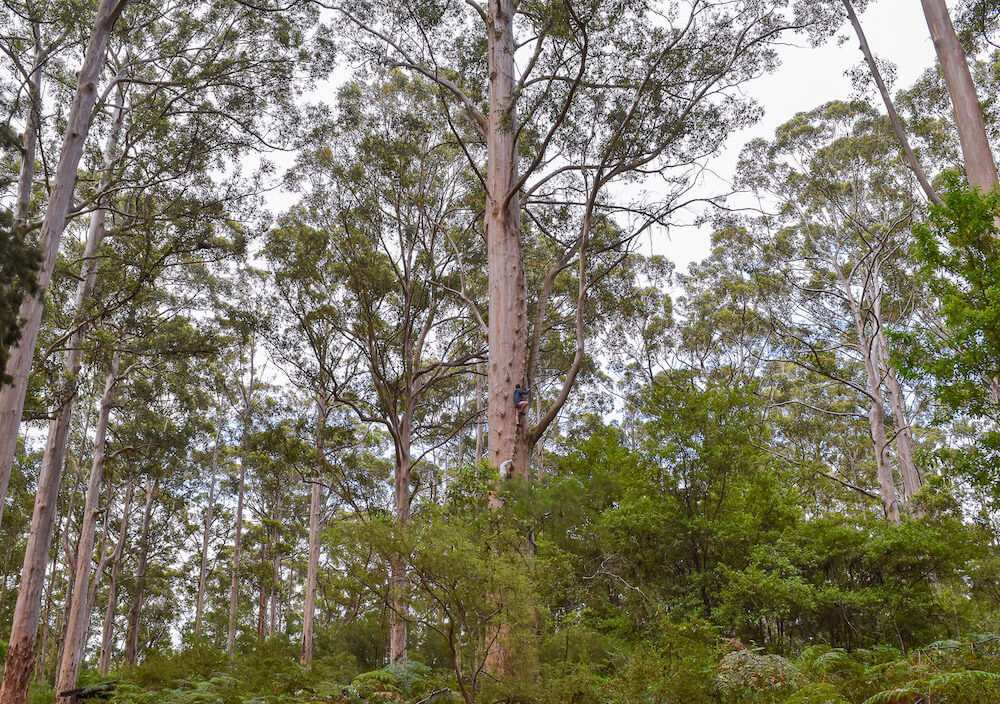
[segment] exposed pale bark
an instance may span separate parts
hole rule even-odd
[[[260,578],[258,588],[258,613],[257,634],[258,640],[264,640],[266,637],[267,595],[265,585],[264,572],[267,562],[265,544],[262,539],[260,549]]]
[[[38,136],[41,125],[41,116],[42,96],[41,92],[42,68],[44,52],[37,22],[33,27],[35,50],[31,71],[26,85],[29,105],[28,117],[22,137],[21,161],[15,200],[13,225],[15,233],[20,236],[27,224],[34,173],[35,157]]]
[[[540,478],[544,470],[543,445],[542,438],[540,436],[536,442],[537,456],[537,476]],[[542,417],[542,402],[540,389],[536,389],[535,395],[536,397],[536,417]]]
[[[859,350],[863,358],[869,389],[870,402],[869,411],[869,423],[875,454],[877,479],[885,516],[892,523],[899,523],[900,519],[899,503],[897,498],[891,465],[889,459],[886,439],[881,381],[875,356],[874,342],[868,334],[863,314],[849,284],[845,279],[841,279],[841,284],[852,312],[857,330]]]
[[[476,406],[476,437],[475,458],[477,467],[481,463],[483,455],[483,431],[484,427],[483,418],[482,391],[482,382],[481,365],[477,365],[476,374],[475,390]]]
[[[324,465],[325,449],[324,432],[329,407],[324,399],[317,399],[317,426],[315,444],[317,455],[316,466],[317,470],[310,487],[310,502],[307,577],[306,581],[303,617],[303,629],[300,661],[303,666],[311,669],[314,651],[314,622],[319,556],[320,502],[320,482]]]
[[[112,361],[101,402],[97,426],[92,467],[89,480],[75,561],[73,599],[66,623],[62,654],[56,679],[57,703],[62,704],[71,704],[72,697],[61,697],[58,693],[75,689],[79,667],[83,656],[91,603],[90,574],[99,509],[100,488],[106,456],[106,436],[111,410],[114,404],[114,390],[118,379],[119,359],[116,354]]]
[[[80,450],[76,459],[74,479],[64,515],[60,517],[60,530],[62,550],[69,566],[73,559],[70,547],[69,534],[82,475],[84,458],[89,432],[90,414],[85,415],[85,421],[81,437]],[[42,640],[39,650],[41,657],[37,658],[35,676],[38,681],[43,679],[48,657],[48,642],[53,630],[49,619],[49,615],[53,605],[53,589],[60,552],[56,549],[53,553],[48,571],[49,583],[46,589],[45,608],[41,624],[43,629]],[[59,628],[61,628],[71,604],[73,583],[71,570],[67,569],[64,606],[59,619]],[[57,640],[52,659],[58,660],[59,649]]]
[[[134,667],[137,662],[141,611],[143,603],[147,568],[149,531],[151,522],[154,495],[159,481],[147,479],[146,488],[146,498],[138,548],[138,554],[135,578],[135,594],[129,610],[128,621],[128,628],[125,642],[124,667]]]
[[[229,622],[227,641],[227,652],[231,658],[234,654],[236,629],[236,621],[238,605],[240,553],[242,533],[246,461],[241,457],[239,474],[237,512],[235,522],[234,550],[233,557],[231,582]]]
[[[997,170],[987,136],[982,110],[964,51],[957,37],[946,5],[945,0],[921,0],[925,17],[952,101],[969,184],[986,192],[996,187],[998,183]]]
[[[391,601],[390,618],[390,661],[406,663],[407,654],[407,615],[409,607],[407,593],[407,572],[405,558],[397,554],[390,559],[390,597]],[[410,413],[408,409],[401,420],[396,443],[394,481],[396,520],[400,527],[406,526],[410,520],[410,475],[412,467],[410,452]]]
[[[68,114],[65,136],[53,180],[53,186],[39,236],[39,246],[43,253],[43,259],[38,275],[39,292],[22,303],[19,314],[23,321],[18,342],[12,347],[6,368],[14,381],[0,390],[0,484],[9,481],[24,404],[27,381],[40,328],[45,291],[51,281],[61,240],[75,189],[76,176],[90,127],[91,114],[98,97],[97,81],[104,63],[109,35],[128,0],[102,0],[98,8],[83,64],[78,74],[76,94]],[[54,436],[55,446],[45,448],[50,460],[42,465],[18,598],[0,693],[0,704],[22,704],[26,699],[32,663],[35,656],[35,645],[45,564],[50,545],[62,460],[54,451],[60,443],[60,438]]]
[[[943,205],[943,201],[934,189],[922,168],[912,148],[877,64],[868,44],[867,40],[853,6],[851,0],[842,0],[848,16],[858,38],[860,47],[887,111],[893,130],[902,149],[907,163],[927,197],[930,201],[938,205]]]
[[[122,566],[122,554],[126,540],[134,485],[131,479],[127,484],[119,535],[112,561],[112,568],[109,580],[108,595],[108,600],[103,623],[101,644],[98,668],[101,675],[107,675],[110,669],[110,663],[113,649],[114,629],[114,618],[117,607],[117,588]]]
[[[37,24],[33,28],[35,36],[35,55],[27,85],[29,104],[29,113],[22,139],[22,154],[14,206],[13,229],[15,236],[21,237],[27,223],[34,172],[36,147],[41,124],[41,87],[43,51]],[[11,383],[0,388],[0,525],[2,521],[17,440],[21,414],[23,410],[23,401],[27,386],[27,373],[21,374],[19,369],[24,364],[19,345],[16,341],[12,348],[4,369],[13,377]],[[17,398],[21,399],[21,411],[16,410],[14,405]]]
[[[210,482],[210,489],[206,507],[205,524],[203,535],[198,590],[196,601],[196,613],[194,627],[194,633],[196,637],[200,636],[206,587],[208,550],[214,506],[219,451],[222,428],[221,411],[216,421],[216,432],[212,458]]]
[[[251,346],[250,357],[250,377],[244,400],[244,407],[242,413],[242,429],[238,491],[237,510],[235,520],[235,531],[230,596],[230,609],[227,642],[227,652],[232,659],[234,655],[238,604],[241,549],[247,456],[247,445],[250,426],[251,400],[255,384],[255,370],[253,357],[254,351]]]
[[[895,440],[903,482],[905,503],[909,503],[922,485],[922,480],[914,459],[913,438],[904,401],[903,393],[894,368],[891,363],[882,315],[881,294],[876,294],[873,309],[877,329],[873,341],[875,360],[880,373],[884,375],[889,404],[895,425]],[[880,273],[877,269],[874,278],[876,285],[880,285]]]
[[[276,633],[278,610],[277,601],[277,593],[280,577],[280,554],[276,548],[272,555],[272,580],[269,598],[269,610],[270,608],[268,631],[268,638],[272,637]]]

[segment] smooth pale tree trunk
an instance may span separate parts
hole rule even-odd
[[[885,516],[892,524],[898,524],[900,520],[899,504],[896,493],[892,470],[888,454],[888,446],[886,440],[881,381],[875,357],[874,342],[868,335],[860,307],[854,296],[849,283],[844,279],[840,280],[853,314],[858,335],[859,349],[863,358],[870,393],[869,423],[875,454],[877,479]]]
[[[880,351],[883,355],[883,364],[886,371],[886,385],[890,407],[892,411],[896,427],[896,442],[904,488],[904,498],[909,503],[922,485],[922,479],[914,459],[914,444],[904,403],[903,393],[896,374],[884,352],[886,348],[884,337],[880,332],[879,339]]]
[[[407,655],[407,624],[408,606],[406,561],[402,555],[396,554],[390,560],[390,597],[391,601],[390,620],[390,661],[405,663]],[[406,410],[400,423],[395,455],[394,488],[397,524],[402,528],[410,522],[410,511],[411,437],[410,411]]]
[[[46,661],[48,639],[52,629],[50,618],[53,602],[52,592],[55,581],[54,574],[57,563],[57,557],[54,553],[48,572],[50,576],[46,590],[44,611],[41,620],[41,627],[43,632],[42,641],[40,649],[41,657],[37,659],[34,676],[37,682],[44,680],[44,672]]]
[[[264,578],[267,562],[265,544],[262,538],[260,550],[260,577],[258,593],[258,615],[257,634],[258,640],[264,641],[266,634],[267,595]]]
[[[543,442],[540,436],[537,442],[537,476],[541,477],[544,470],[543,447]],[[538,418],[542,417],[542,402],[540,389],[538,389],[535,394],[536,398],[536,414]]]
[[[942,205],[943,201],[934,189],[922,168],[910,144],[901,120],[896,110],[877,63],[867,41],[866,37],[851,0],[842,0],[848,16],[858,38],[860,47],[880,95],[887,110],[891,125],[903,151],[906,162],[915,176],[928,199],[938,205]]]
[[[304,667],[311,669],[314,651],[314,623],[319,554],[320,504],[321,499],[320,488],[323,467],[325,466],[325,448],[324,431],[328,414],[328,407],[325,399],[317,399],[317,427],[315,445],[317,455],[316,462],[316,473],[311,483],[310,500],[307,573],[305,589],[302,643],[300,661]]]
[[[276,548],[272,555],[272,582],[269,597],[269,606],[270,612],[269,616],[268,637],[273,637],[276,631],[277,625],[278,610],[277,602],[278,588],[280,577],[280,556]]]
[[[125,645],[124,663],[125,667],[134,667],[137,662],[141,611],[143,603],[147,569],[148,551],[148,540],[151,521],[154,495],[159,481],[147,479],[146,488],[146,498],[140,534],[139,546],[135,578],[135,594],[129,610],[127,631]]]
[[[41,90],[43,49],[37,23],[33,28],[35,43],[35,51],[32,69],[26,85],[29,103],[29,113],[22,139],[22,153],[14,209],[14,231],[19,237],[27,224],[34,173],[35,157],[38,135],[41,123],[41,111],[42,99]]]
[[[80,278],[78,282],[74,305],[75,316],[72,324],[73,330],[67,338],[59,407],[56,411],[54,424],[50,423],[49,431],[50,437],[43,460],[44,467],[50,450],[56,458],[64,457],[77,396],[77,379],[82,365],[81,354],[85,333],[82,323],[85,313],[86,302],[93,290],[97,274],[97,253],[106,233],[106,208],[98,207],[90,217]],[[119,90],[119,103],[115,109],[112,125],[104,150],[105,177],[99,184],[99,190],[106,188],[110,179],[110,173],[122,128],[124,113],[123,96]],[[63,629],[61,645],[67,642],[66,625],[75,592],[72,586],[74,582],[73,573],[69,572],[67,576],[68,581],[66,607],[63,613]],[[64,535],[67,564],[73,563],[75,558]],[[61,670],[62,649],[60,645],[60,663],[56,670]]]
[[[122,564],[122,554],[126,540],[134,485],[131,479],[127,484],[122,517],[118,540],[113,558],[108,590],[108,601],[104,617],[98,668],[101,675],[107,675],[110,669],[110,663],[113,649],[114,629],[114,619],[117,608],[117,590]]]
[[[998,181],[996,167],[986,132],[982,110],[964,51],[957,37],[946,5],[945,0],[921,0],[925,17],[952,101],[969,184],[984,191],[996,188]]]
[[[526,284],[522,250],[519,193],[510,193],[517,181],[517,153],[514,45],[513,19],[515,0],[490,0],[488,8],[487,46],[488,64],[488,108],[486,132],[487,150],[487,195],[485,227],[487,241],[489,317],[488,326],[488,454],[491,465],[497,470],[508,460],[515,462],[510,477],[525,479],[527,459],[523,428],[519,428],[512,395],[516,384],[526,384],[525,373],[527,338]],[[498,500],[494,495],[492,502],[497,506]]]
[[[39,237],[43,260],[38,275],[39,293],[23,301],[18,313],[23,321],[18,342],[12,347],[6,370],[14,379],[0,391],[0,485],[6,488],[13,462],[29,374],[40,327],[45,292],[52,278],[62,235],[74,194],[76,178],[90,126],[91,114],[98,98],[97,81],[103,67],[111,31],[127,0],[102,0],[98,8],[83,64],[78,74],[75,97],[67,116],[66,132],[53,180],[53,185]],[[51,461],[42,464],[18,597],[0,692],[0,704],[21,704],[25,701],[33,661],[46,558],[50,545],[62,460],[53,454]]]
[[[61,704],[71,704],[73,697],[61,697],[60,693],[74,689],[83,655],[92,601],[90,597],[90,569],[92,561],[99,509],[100,489],[106,456],[106,438],[111,409],[114,404],[114,389],[119,377],[119,359],[116,354],[112,361],[101,402],[97,426],[92,467],[89,479],[75,561],[74,598],[67,618],[61,659],[56,679],[56,703]]]
[[[29,115],[22,138],[22,153],[14,207],[13,230],[15,236],[23,239],[23,232],[27,224],[34,173],[36,147],[41,123],[41,111],[42,47],[37,25],[33,28],[35,32],[35,56],[27,87],[30,106]],[[27,374],[15,373],[23,364],[20,346],[16,341],[12,348],[4,370],[13,377],[11,384],[0,387],[0,521],[1,525],[17,441],[18,432],[27,385]],[[16,410],[16,398],[21,398],[21,410]]]
[[[219,452],[222,427],[221,412],[218,417],[212,459],[210,483],[210,489],[206,508],[205,525],[203,535],[198,588],[194,629],[195,638],[200,637],[206,588],[208,551],[214,505]]]
[[[500,471],[506,462],[510,463],[504,479],[526,481],[530,449],[525,440],[525,427],[519,423],[513,400],[514,387],[518,384],[526,387],[527,327],[526,283],[521,239],[520,194],[513,190],[517,182],[517,132],[514,25],[515,0],[488,0],[486,35],[487,44],[488,106],[485,129],[487,146],[485,230],[487,243],[488,289],[487,449],[490,465]],[[485,661],[486,670],[495,676],[509,674],[513,644],[509,640],[510,628],[502,620]],[[496,511],[504,504],[496,492],[491,492],[488,503]]]
[[[69,548],[69,535],[76,500],[81,480],[85,449],[89,433],[90,414],[86,414],[80,450],[75,466],[74,482],[71,488],[65,514],[59,518],[61,541],[68,565],[72,560],[72,554]],[[53,605],[53,590],[56,572],[59,562],[59,550],[53,551],[50,566],[47,573],[49,577],[46,592],[44,614],[42,618],[42,640],[39,650],[41,657],[37,658],[35,673],[36,680],[42,680],[46,669],[49,637],[53,630],[49,618]],[[72,600],[72,582],[71,571],[67,568],[64,608],[60,614],[58,628],[61,629]],[[53,659],[58,659],[59,648],[55,647]]]
[[[476,401],[476,445],[475,450],[476,466],[482,461],[483,453],[483,420],[482,413],[483,409],[482,404],[482,384],[481,365],[477,365],[476,383],[475,387]]]
[[[874,312],[876,319],[877,330],[873,341],[876,363],[880,371],[884,370],[887,394],[895,425],[895,439],[903,482],[905,503],[909,503],[922,485],[922,480],[914,458],[914,445],[901,387],[891,362],[882,314],[881,303],[881,295],[876,295],[874,303]],[[877,270],[874,278],[876,285],[881,285],[880,271]]]
[[[238,604],[240,560],[245,488],[247,435],[249,431],[248,408],[244,414],[242,434],[237,508],[235,520],[235,533],[230,596],[230,606],[227,643],[227,652],[231,659],[234,655]],[[252,391],[252,376],[251,372],[251,393]]]

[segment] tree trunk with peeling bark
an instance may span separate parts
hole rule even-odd
[[[957,37],[945,0],[921,0],[925,17],[953,104],[960,141],[969,184],[985,192],[995,188],[998,183],[997,171],[987,135],[981,106],[964,51]]]
[[[68,114],[66,132],[53,181],[53,186],[39,236],[39,246],[43,253],[43,260],[37,278],[39,290],[36,295],[26,298],[18,312],[23,321],[18,342],[12,348],[6,372],[13,377],[13,383],[0,389],[0,485],[9,480],[23,411],[28,377],[40,328],[45,292],[52,278],[61,240],[74,194],[77,172],[89,131],[92,112],[98,98],[97,81],[102,70],[111,31],[127,0],[102,0],[98,8],[83,64],[78,74],[76,95]],[[55,507],[63,458],[55,455],[61,438],[49,437],[54,444],[45,446],[50,460],[42,465],[18,598],[0,693],[0,704],[23,704],[25,700],[34,656],[45,562],[51,542]]]

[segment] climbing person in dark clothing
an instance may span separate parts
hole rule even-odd
[[[517,384],[514,391],[514,401],[518,414],[523,413],[529,404],[529,399],[528,399],[530,392]]]

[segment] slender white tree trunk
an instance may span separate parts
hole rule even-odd
[[[77,172],[90,127],[91,114],[98,97],[97,81],[101,72],[111,31],[127,0],[102,0],[98,8],[83,64],[79,72],[75,97],[68,114],[66,132],[54,177],[53,186],[39,236],[39,245],[43,253],[43,261],[38,274],[39,293],[26,299],[20,308],[19,315],[23,321],[18,342],[12,349],[7,368],[14,382],[0,390],[0,485],[9,481],[23,409],[28,376],[41,323],[44,295],[53,274],[61,239],[74,193]],[[41,469],[22,577],[0,693],[0,704],[21,704],[25,701],[35,649],[40,602],[46,557],[51,543],[52,529],[62,458],[53,456]]]
[[[98,669],[102,675],[108,675],[113,648],[114,630],[114,619],[117,608],[117,593],[118,581],[121,573],[122,555],[126,541],[134,484],[130,479],[127,484],[119,535],[112,562],[112,568],[109,581],[108,600],[103,623],[101,644]]]
[[[26,88],[29,102],[29,113],[22,139],[22,154],[14,208],[14,227],[18,236],[27,224],[34,171],[34,165],[38,134],[40,130],[42,98],[41,91],[43,49],[39,30],[36,23],[33,27],[35,46],[35,54]]]
[[[481,365],[477,365],[477,370],[475,387],[476,409],[476,439],[475,458],[477,467],[482,460],[483,454],[483,433],[484,425],[482,413],[483,409],[482,398],[482,384]]]
[[[238,605],[240,564],[246,469],[246,455],[247,435],[249,431],[249,421],[248,416],[249,410],[245,410],[244,417],[238,488],[238,495],[237,510],[235,520],[235,530],[230,597],[230,606],[227,643],[227,652],[231,659],[234,655]]]
[[[300,662],[305,667],[311,669],[314,651],[314,627],[315,605],[318,574],[321,489],[320,483],[325,462],[324,457],[325,449],[324,432],[328,411],[327,405],[324,399],[317,399],[317,427],[315,445],[317,454],[316,463],[317,470],[310,487],[310,502],[307,573],[303,617],[303,630]]]
[[[210,489],[206,508],[205,523],[203,536],[195,619],[194,632],[196,637],[200,637],[206,587],[208,550],[214,504],[219,451],[222,426],[221,412],[216,421],[216,433],[212,458],[210,485]]]
[[[869,424],[875,453],[877,478],[885,516],[892,523],[897,524],[900,520],[899,506],[886,441],[881,381],[875,358],[874,341],[869,337],[860,306],[854,297],[848,281],[842,279],[841,283],[852,310],[858,335],[859,349],[863,358],[870,393]]]
[[[125,644],[124,663],[125,667],[135,667],[138,657],[138,647],[141,613],[144,597],[144,591],[147,568],[149,531],[151,523],[154,496],[158,481],[147,479],[146,488],[146,498],[139,540],[139,549],[136,568],[135,579],[136,588],[133,600],[130,606]]]
[[[921,0],[925,17],[953,104],[969,185],[987,191],[996,187],[998,182],[997,170],[987,136],[982,110],[964,51],[957,37],[946,5],[945,0]]]
[[[114,391],[118,378],[119,360],[117,353],[113,358],[106,382],[97,424],[93,458],[76,555],[72,606],[68,614],[61,658],[56,680],[57,704],[71,704],[72,697],[62,697],[59,693],[75,689],[79,667],[84,653],[85,639],[90,616],[90,567],[93,559],[94,545],[99,509],[100,489],[106,455],[106,436],[110,413],[114,403]]]
[[[885,372],[886,388],[888,393],[889,405],[892,412],[896,431],[895,437],[904,489],[904,499],[908,504],[922,485],[922,479],[916,464],[914,454],[914,443],[900,383],[889,358],[889,349],[881,324],[875,339],[877,358]]]
[[[394,554],[390,560],[390,597],[391,601],[390,620],[390,661],[405,663],[407,655],[407,624],[408,606],[406,561],[402,555]],[[402,417],[398,433],[394,477],[394,488],[396,511],[396,520],[400,527],[406,526],[410,520],[410,478],[411,468],[410,445],[410,412],[406,411]]]
[[[31,192],[33,183],[36,147],[41,123],[42,44],[37,25],[33,28],[35,33],[35,56],[27,87],[30,106],[28,118],[22,140],[22,155],[15,201],[13,225],[15,236],[21,237],[28,220]],[[2,520],[19,427],[21,412],[16,413],[16,424],[13,403],[19,396],[23,400],[27,386],[27,375],[14,373],[23,363],[19,345],[15,343],[12,347],[4,370],[13,377],[12,383],[0,389],[0,525]],[[2,438],[14,437],[13,442],[6,442]]]
[[[911,146],[882,75],[868,42],[851,0],[842,0],[848,16],[858,38],[861,50],[887,110],[891,125],[904,154],[905,160],[914,174],[928,199],[938,205],[942,205],[942,200],[934,189],[922,168]]]

